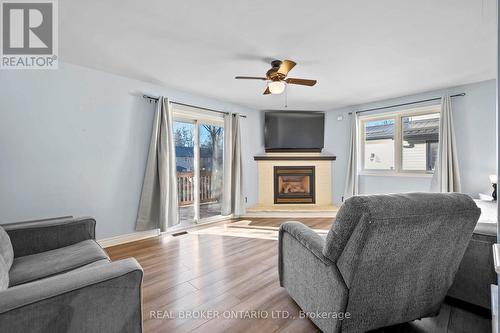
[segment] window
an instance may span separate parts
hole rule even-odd
[[[367,174],[376,174],[433,173],[437,157],[439,129],[439,106],[433,106],[397,112],[381,114],[374,116],[360,116],[359,121],[359,126],[361,166],[361,171]]]

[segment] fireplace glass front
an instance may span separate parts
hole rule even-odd
[[[315,204],[315,166],[274,166],[274,204]]]

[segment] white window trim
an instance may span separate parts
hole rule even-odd
[[[358,116],[358,121],[357,128],[359,160],[358,158],[358,175],[363,176],[379,176],[402,177],[415,177],[432,178],[434,171],[414,170],[402,170],[402,124],[401,119],[404,117],[440,113],[440,105],[438,104],[428,106],[394,111],[363,115]],[[365,162],[364,127],[365,129],[364,122],[380,119],[390,119],[395,119],[394,146],[394,160],[395,170],[389,170],[364,169]]]

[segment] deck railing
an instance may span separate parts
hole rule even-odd
[[[194,185],[193,180],[194,172],[177,172],[177,182],[179,202],[179,206],[185,206],[190,205],[194,203]],[[212,188],[212,171],[200,171],[200,202],[203,203],[209,202],[213,202],[218,200],[217,194]]]

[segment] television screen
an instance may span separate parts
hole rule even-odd
[[[269,111],[265,113],[265,144],[266,152],[279,151],[321,151],[324,145],[324,112],[294,111]]]

